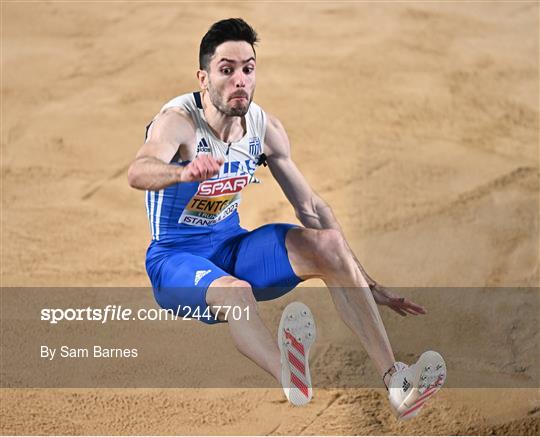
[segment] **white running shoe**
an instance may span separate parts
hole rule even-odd
[[[278,345],[281,353],[282,387],[287,398],[292,404],[297,406],[306,404],[312,399],[312,390],[311,379],[308,360],[310,348],[314,341],[316,336],[316,331],[314,319],[312,314],[308,307],[304,304],[299,302],[292,302],[284,310],[281,319],[278,332]]]
[[[392,409],[397,418],[405,420],[413,418],[419,413],[426,401],[438,391],[444,383],[446,378],[446,365],[441,355],[433,351],[427,351],[422,354],[416,364],[408,366],[403,363],[397,362],[394,365],[396,371],[391,377],[389,385],[389,398]]]

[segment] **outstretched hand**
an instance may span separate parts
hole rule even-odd
[[[402,316],[406,316],[407,314],[416,315],[426,314],[425,308],[403,297],[400,297],[389,290],[385,287],[375,283],[369,287],[377,304],[387,306]]]

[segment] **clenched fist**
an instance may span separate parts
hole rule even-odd
[[[200,155],[193,160],[193,161],[183,168],[181,175],[181,182],[188,182],[203,181],[209,179],[219,173],[219,170],[224,161],[223,159],[216,159],[208,155]]]

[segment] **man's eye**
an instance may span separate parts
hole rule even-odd
[[[254,71],[254,67],[245,67],[244,69],[244,73],[247,74],[249,74],[253,72]]]
[[[231,73],[232,71],[232,69],[230,68],[224,68],[221,70],[223,74],[227,74],[227,75]]]

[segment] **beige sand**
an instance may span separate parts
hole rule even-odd
[[[538,3],[313,3],[253,4],[139,3],[2,3],[2,286],[55,285],[148,286],[143,259],[149,236],[141,193],[128,188],[124,173],[142,140],[145,124],[168,98],[197,88],[194,76],[199,39],[213,20],[240,15],[255,26],[262,38],[259,51],[257,102],[282,120],[290,135],[295,160],[313,186],[333,207],[353,247],[372,275],[391,286],[539,286],[538,49]],[[159,390],[3,390],[1,407],[1,433],[20,434],[539,434],[539,390],[446,389],[424,411],[421,419],[402,425],[389,416],[383,390],[319,390],[310,406],[298,410],[285,403],[279,389]],[[241,210],[242,224],[249,229],[270,221],[296,222],[293,213],[266,168],[258,173],[264,184],[248,189]],[[441,322],[430,316],[412,321],[429,344],[429,331],[461,329],[472,334],[479,328],[472,318],[455,317]],[[517,355],[537,369],[537,349],[524,344],[525,329],[518,323],[507,329],[503,324],[497,334],[523,340],[514,344]],[[396,337],[402,320],[383,309],[391,339]],[[320,369],[330,377],[337,369],[354,372],[358,364],[345,359],[340,365]],[[479,369],[519,378],[500,362]],[[332,321],[335,315],[322,305],[313,309]],[[426,303],[431,311],[444,311],[434,299]],[[491,347],[479,341],[472,345],[482,351]],[[414,353],[430,346],[418,340]],[[538,345],[538,331],[526,340]],[[361,368],[373,369],[364,355]],[[339,324],[340,335],[353,337]],[[408,351],[407,344],[398,344],[397,351]]]

